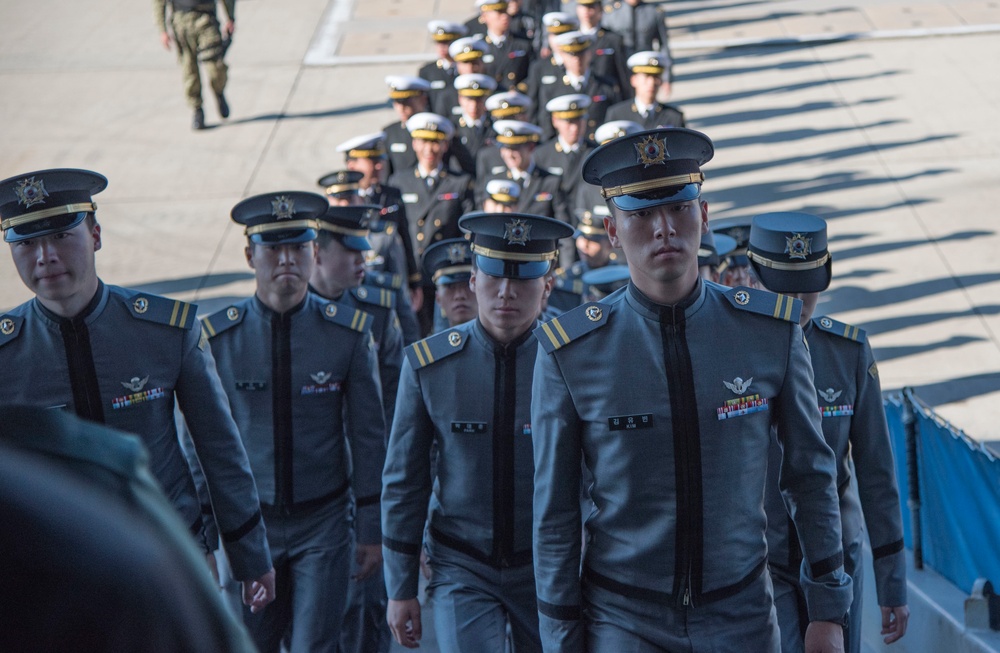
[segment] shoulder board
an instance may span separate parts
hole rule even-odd
[[[12,341],[18,336],[24,321],[24,316],[4,315],[0,317],[0,347]]]
[[[547,353],[551,353],[584,335],[606,324],[610,309],[608,305],[594,302],[590,302],[570,310],[560,316],[543,323],[540,327],[536,328],[533,333]]]
[[[351,294],[360,302],[392,309],[395,307],[395,299],[393,291],[389,289],[373,286],[367,286],[363,285],[350,290]]]
[[[764,290],[744,287],[738,287],[729,290],[723,294],[735,308],[791,322],[798,323],[801,310],[801,300]]]
[[[373,285],[382,288],[388,288],[396,290],[402,287],[403,281],[402,275],[384,272],[372,271],[366,271],[365,278],[371,283],[368,285]]]
[[[243,319],[245,312],[236,306],[230,306],[225,309],[216,312],[202,319],[202,331],[209,339],[240,323]]]
[[[323,315],[326,320],[355,331],[364,333],[370,331],[373,320],[372,316],[368,313],[362,310],[333,302],[320,303],[320,309]]]
[[[191,328],[196,323],[196,305],[155,295],[138,293],[122,300],[135,318],[183,329]]]
[[[858,327],[852,326],[832,319],[824,316],[822,317],[816,317],[812,319],[813,324],[819,329],[840,337],[853,341],[864,342],[866,338],[866,332]]]
[[[462,350],[469,339],[456,329],[449,329],[416,342],[405,348],[406,355],[413,369],[420,369]]]

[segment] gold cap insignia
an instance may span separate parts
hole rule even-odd
[[[650,135],[635,145],[639,158],[639,163],[643,163],[645,168],[655,164],[663,164],[669,153],[666,146],[666,140],[656,138],[652,135]]]
[[[294,213],[294,201],[286,196],[277,196],[272,202],[272,215],[280,220],[293,218]]]
[[[133,307],[136,312],[140,314],[145,313],[148,309],[149,305],[147,299],[143,297],[139,297],[133,301]]]
[[[738,305],[744,306],[748,304],[750,300],[750,296],[748,292],[740,290],[733,296]]]
[[[37,180],[33,177],[22,180],[14,189],[20,203],[26,208],[30,207],[36,204],[44,203],[45,199],[49,195],[44,186],[43,180]]]
[[[597,306],[591,306],[586,309],[585,313],[588,319],[595,322],[599,321],[603,317],[603,312],[601,308]]]
[[[790,259],[800,259],[804,260],[807,256],[811,254],[811,244],[812,238],[807,237],[802,234],[795,233],[790,237],[786,237],[786,246],[785,251],[789,256]]]
[[[227,309],[226,314],[227,318],[231,321],[236,321],[239,317],[239,310],[235,307],[231,307]]]
[[[9,335],[13,333],[15,328],[15,324],[13,320],[8,318],[4,318],[6,319],[0,320],[0,332],[4,335]]]
[[[328,317],[334,317],[337,312],[337,306],[332,303],[326,305],[325,310],[325,315]]]
[[[449,245],[448,244],[447,253],[449,263],[455,264],[463,262],[468,255],[467,245],[463,243],[454,243]]]
[[[448,335],[448,341],[451,346],[456,347],[460,345],[462,341],[461,333],[454,331]]]
[[[826,317],[822,317],[820,321],[821,326],[828,329],[832,327],[833,324],[831,319]]]
[[[520,219],[515,219],[510,222],[506,223],[504,237],[508,242],[508,244],[514,244],[525,245],[530,239],[530,235],[531,225],[525,221]]]

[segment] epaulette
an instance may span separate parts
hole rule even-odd
[[[860,342],[864,342],[866,338],[866,333],[863,329],[840,322],[824,316],[813,318],[812,321],[819,329],[849,340]]]
[[[389,289],[373,286],[365,286],[363,285],[350,290],[351,294],[360,302],[391,309],[395,307],[395,297],[393,291]]]
[[[460,351],[463,349],[468,339],[463,337],[461,333],[454,329],[450,329],[416,342],[406,347],[405,351],[411,365],[415,369],[420,369]]]
[[[18,336],[24,321],[24,316],[4,315],[0,317],[0,347],[12,341]]]
[[[373,285],[382,288],[388,288],[393,290],[397,290],[402,287],[403,280],[402,275],[384,272],[374,271],[365,271],[365,278]]]
[[[196,305],[155,295],[150,295],[139,293],[122,300],[135,318],[141,319],[182,329],[187,329],[193,326],[196,320]]]
[[[209,339],[225,331],[241,322],[245,313],[236,306],[230,306],[226,308],[203,318],[202,319],[202,331]]]
[[[372,316],[367,312],[344,305],[341,305],[334,302],[328,302],[321,306],[321,310],[323,315],[326,320],[356,331],[364,333],[370,331],[373,320]]]
[[[543,323],[540,327],[536,328],[533,333],[547,353],[551,353],[578,338],[606,324],[610,310],[609,306],[599,303],[591,302],[572,309],[560,316]]]
[[[801,310],[801,301],[785,295],[773,293],[765,290],[742,287],[736,287],[724,293],[726,297],[735,308],[792,322],[798,323]]]

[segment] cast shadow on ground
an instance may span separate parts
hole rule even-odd
[[[856,325],[865,330],[869,335],[876,334],[883,334],[914,327],[918,327],[950,320],[978,316],[982,317],[1000,315],[1000,305],[994,305],[976,306],[969,310],[920,314],[888,318],[860,323]]]
[[[871,290],[857,286],[841,286],[828,291],[823,296],[823,313],[835,315],[855,310],[888,306],[918,299],[932,301],[934,296],[963,288],[968,288],[1000,281],[1000,273],[985,273],[983,274],[961,275],[954,277],[946,277],[877,290]]]
[[[319,111],[305,112],[284,112],[268,113],[229,121],[229,124],[238,124],[260,122],[288,120],[326,118],[357,114],[391,108],[387,101],[376,103],[370,103]]]

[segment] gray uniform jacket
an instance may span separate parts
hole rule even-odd
[[[506,347],[490,339],[477,319],[449,329],[407,347],[383,478],[383,547],[389,599],[409,599],[417,596],[419,551],[430,501],[430,533],[436,544],[446,546],[494,567],[525,565],[531,562],[532,462],[530,392],[538,342],[529,331]],[[431,446],[436,440],[438,449],[437,478],[431,478]]]
[[[906,605],[905,559],[902,530],[900,500],[876,364],[870,347],[863,331],[825,317],[816,317],[805,328],[815,375],[815,386],[824,437],[836,455],[844,551],[852,550],[851,544],[859,541],[867,528],[873,554],[878,603],[883,606]],[[772,474],[767,487],[768,539],[769,563],[786,571],[797,570],[801,556],[797,538],[777,489],[777,475]],[[852,483],[852,459],[857,483],[857,491]],[[774,442],[772,455],[781,456]],[[848,565],[848,573],[861,572]]]
[[[535,329],[542,346],[536,365],[532,399],[535,462],[534,549],[542,641],[547,651],[579,650],[582,645],[580,554],[581,458],[594,477],[589,492],[596,507],[586,519],[587,545],[583,573],[585,581],[631,599],[675,606],[702,606],[737,593],[764,572],[767,554],[763,502],[771,424],[785,435],[781,477],[786,499],[794,509],[807,558],[801,574],[813,619],[841,621],[851,602],[851,581],[843,572],[833,453],[822,438],[806,344],[797,320],[801,303],[786,296],[700,281],[690,297],[673,307],[654,304],[631,285],[612,293],[601,303],[588,303]],[[595,352],[612,352],[619,375],[594,362]]]
[[[254,479],[211,354],[196,325],[195,305],[101,283],[92,303],[74,320],[59,318],[33,299],[0,318],[0,367],[17,371],[17,383],[5,383],[0,391],[0,403],[65,408],[83,417],[140,436],[149,453],[151,470],[183,520],[196,533],[202,528],[201,508],[190,470],[180,445],[174,417],[175,401],[184,413],[209,486],[214,511],[236,579],[255,579],[272,567]]]
[[[331,502],[353,488],[358,508],[356,524],[359,543],[379,543],[378,504],[381,468],[384,460],[384,424],[375,347],[370,332],[370,314],[326,301],[310,292],[297,308],[280,315],[268,309],[254,296],[205,318],[202,322],[219,365],[219,372],[260,489],[262,503],[270,509],[294,513]]]

